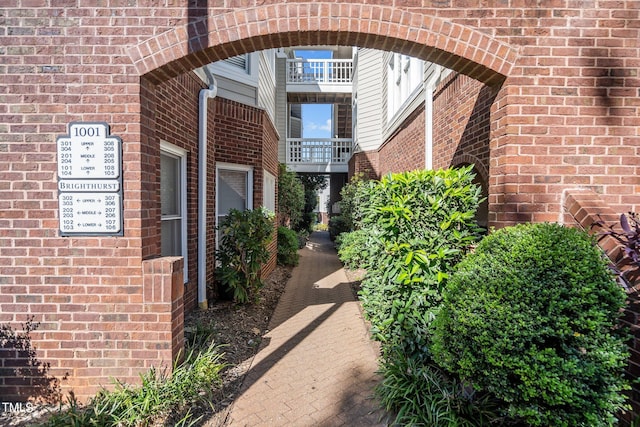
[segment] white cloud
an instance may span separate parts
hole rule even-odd
[[[304,128],[310,130],[314,130],[330,132],[332,129],[331,123],[331,119],[327,119],[324,125],[321,125],[310,121],[305,123]]]

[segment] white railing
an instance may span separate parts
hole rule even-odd
[[[287,59],[287,83],[292,84],[308,84],[312,83],[325,84],[337,84],[341,83],[348,84],[352,83],[353,65],[353,61],[349,59],[297,59]]]
[[[352,154],[352,139],[348,138],[316,138],[312,139],[304,138],[287,138],[287,164],[347,164]]]

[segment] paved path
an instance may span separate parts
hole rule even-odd
[[[270,322],[268,334],[264,335],[262,349],[257,354],[245,379],[241,393],[231,409],[228,425],[233,427],[278,426],[383,426],[382,414],[377,403],[372,397],[374,385],[378,382],[376,356],[360,311],[347,278],[327,233],[316,232],[300,254],[300,263],[294,270]]]

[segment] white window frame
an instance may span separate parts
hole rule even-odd
[[[215,214],[215,224],[216,230],[219,225],[218,223],[219,213],[219,183],[220,169],[226,170],[230,170],[247,172],[247,204],[246,209],[253,209],[253,174],[254,168],[250,165],[245,165],[220,162],[216,164],[216,169]],[[216,250],[219,246],[219,240],[216,235]]]
[[[387,116],[388,124],[396,121],[398,117],[402,115],[404,111],[408,106],[418,95],[422,89],[424,65],[421,60],[408,56],[396,53],[393,53],[389,59],[388,64],[387,97]]]
[[[188,243],[187,234],[188,230],[187,205],[187,151],[184,149],[169,143],[161,139],[160,144],[160,152],[179,158],[180,162],[180,214],[178,218],[174,216],[166,217],[161,216],[161,220],[174,220],[179,218],[181,221],[181,255],[184,261],[183,276],[184,283],[188,283]]]
[[[263,170],[263,207],[269,211],[275,214],[276,210],[276,196],[277,178],[272,174],[266,170]]]

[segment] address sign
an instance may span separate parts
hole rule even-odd
[[[57,137],[58,180],[60,231],[62,236],[81,235],[123,235],[122,194],[122,162],[121,158],[122,146],[120,138],[109,134],[109,126],[105,123],[95,123],[78,122],[69,124],[69,135]]]

